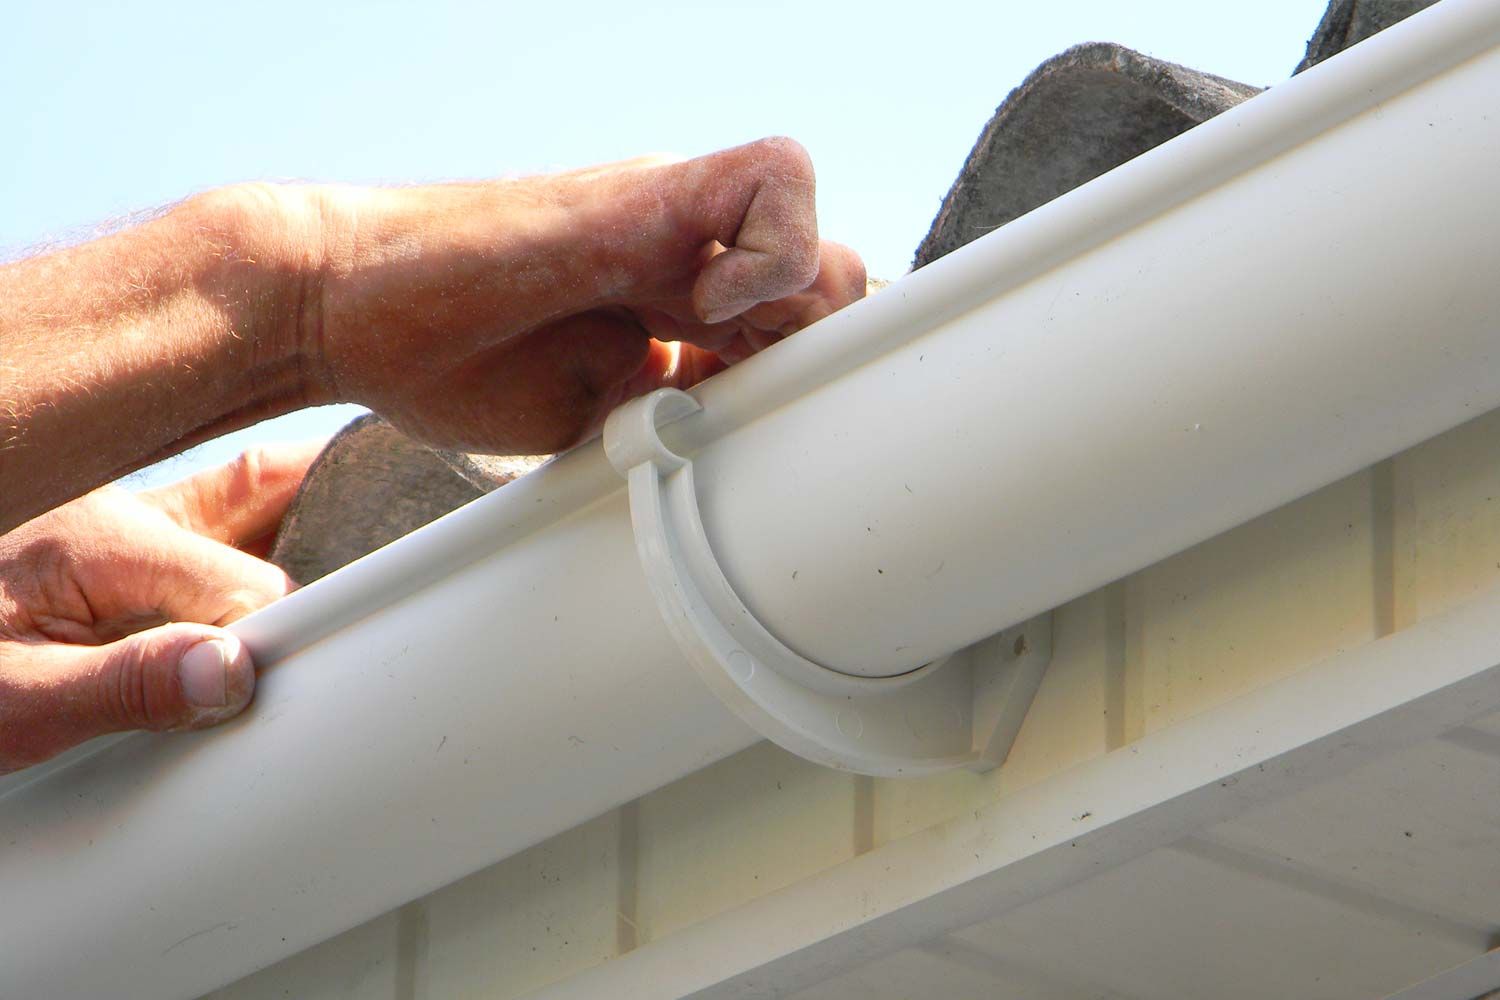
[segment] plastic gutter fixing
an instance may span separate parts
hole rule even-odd
[[[1051,652],[1051,616],[1030,622],[1014,635],[1004,634],[895,676],[871,677],[834,670],[804,658],[781,642],[740,600],[716,560],[699,515],[692,461],[668,449],[660,437],[661,426],[702,411],[696,400],[679,390],[661,389],[617,408],[606,421],[602,444],[611,463],[627,480],[632,526],[647,586],[685,658],[719,699],[761,735],[814,762],[871,775],[910,776],[965,766],[986,770],[1002,763],[1040,686]]]
[[[694,390],[701,411],[659,428],[663,450],[691,460],[704,541],[745,612],[797,656],[847,678],[888,679],[917,669],[1500,405],[1500,295],[1493,236],[1500,228],[1500,7],[1489,0],[1447,0],[981,239]],[[664,621],[638,560],[626,485],[594,442],[235,625],[267,672],[248,715],[216,733],[129,737],[0,784],[0,996],[191,997],[240,977],[752,744],[759,734],[714,694]]]

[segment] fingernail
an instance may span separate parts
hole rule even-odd
[[[207,640],[194,645],[185,652],[179,662],[179,678],[185,700],[193,706],[205,708],[223,708],[227,703],[227,678],[228,656],[223,644],[216,640]]]
[[[717,323],[729,320],[747,311],[758,303],[754,299],[734,302],[707,309],[703,318],[706,323]]]

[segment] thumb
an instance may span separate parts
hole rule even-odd
[[[216,627],[186,623],[165,625],[98,646],[39,644],[10,650],[34,662],[15,665],[30,676],[28,704],[11,723],[19,733],[31,733],[24,742],[45,753],[31,764],[101,734],[138,729],[154,730],[197,729],[217,724],[239,714],[251,700],[256,677],[248,652],[234,635]]]

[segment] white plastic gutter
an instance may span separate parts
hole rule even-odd
[[[665,447],[692,460],[706,541],[747,609],[797,654],[853,678],[900,675],[1500,406],[1500,6],[1489,0],[1447,0],[896,283],[694,391],[703,410],[662,429]],[[623,481],[594,442],[237,624],[266,673],[249,716],[214,734],[127,738],[92,754],[0,782],[0,997],[191,997],[247,974],[749,745],[759,736],[706,687],[667,627],[642,575]]]

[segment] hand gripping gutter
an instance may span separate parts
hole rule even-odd
[[[725,576],[707,540],[698,507],[692,462],[667,448],[657,429],[700,410],[698,401],[675,389],[661,389],[620,406],[607,419],[602,442],[611,465],[627,480],[632,526],[642,569],[662,617],[685,657],[720,700],[764,737],[809,760],[840,769],[878,776],[917,775],[964,766],[983,771],[1003,763],[1039,686],[1051,652],[1050,615],[1037,618],[906,673],[885,678],[848,674],[808,660],[781,642],[746,608]]]

